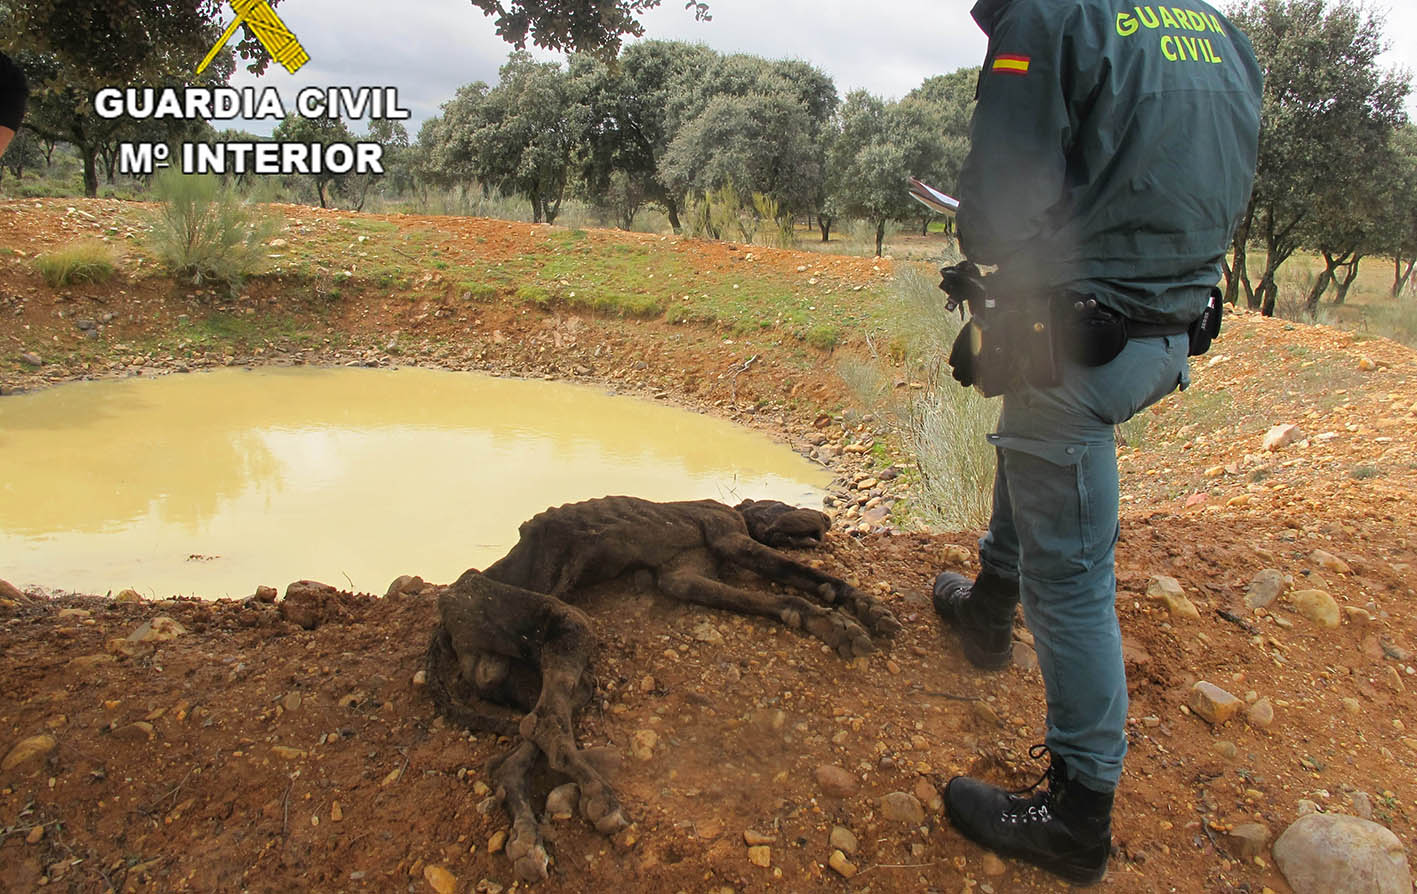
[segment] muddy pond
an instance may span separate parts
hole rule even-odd
[[[0,577],[17,585],[100,594],[132,588],[151,599],[182,595],[242,598],[263,584],[283,589],[291,580],[312,579],[359,591],[381,593],[400,573],[448,583],[468,567],[485,567],[516,543],[518,524],[549,506],[615,493],[656,500],[769,498],[819,508],[829,476],[825,470],[759,433],[707,416],[584,386],[431,370],[270,368],[75,383],[0,400]]]

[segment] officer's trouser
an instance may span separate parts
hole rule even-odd
[[[1126,746],[1127,691],[1115,599],[1114,553],[1118,535],[1119,484],[1113,427],[1190,381],[1185,334],[1133,340],[1107,365],[1089,368],[1067,362],[1060,386],[1005,394],[997,433],[989,436],[998,453],[992,514],[988,533],[980,541],[981,563],[1004,578],[1018,578],[1026,624],[1034,636],[1048,704],[1046,745],[1065,760],[1071,777],[1098,791],[1112,791],[1120,779]]]

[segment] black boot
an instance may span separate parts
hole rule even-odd
[[[944,621],[958,630],[965,655],[972,664],[982,669],[999,669],[1008,665],[1011,656],[1014,610],[1019,600],[1018,582],[1008,580],[984,569],[972,583],[961,575],[950,572],[941,572],[934,581],[933,602],[935,610]]]
[[[1043,779],[1023,792],[1013,793],[971,778],[955,777],[947,784],[944,795],[949,820],[964,836],[1001,855],[1026,861],[1079,885],[1095,884],[1104,877],[1111,846],[1110,820],[1114,794],[1095,791],[1076,781],[1068,781],[1064,760],[1053,754],[1046,777],[1048,788],[1037,790]],[[1035,746],[1029,753],[1036,758],[1044,746]]]

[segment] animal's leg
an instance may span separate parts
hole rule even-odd
[[[657,579],[660,588],[669,595],[686,601],[740,613],[774,618],[791,627],[803,629],[824,642],[846,658],[874,652],[869,633],[853,619],[841,611],[817,605],[798,596],[755,592],[730,586],[685,567],[660,573]]]
[[[529,774],[539,752],[535,743],[523,739],[501,762],[491,774],[497,786],[497,792],[512,820],[512,831],[505,848],[507,856],[512,862],[518,876],[529,883],[544,880],[548,877],[548,856],[542,841],[531,800]]]
[[[552,768],[572,777],[581,787],[581,813],[603,834],[612,834],[629,824],[609,784],[585,759],[574,743],[572,716],[581,680],[596,642],[586,617],[580,610],[558,603],[547,611],[541,646],[542,689],[536,705],[520,724],[521,735],[534,742],[545,753]]]
[[[827,603],[842,604],[875,634],[892,638],[902,627],[889,609],[878,601],[842,580],[791,558],[744,535],[735,533],[714,539],[708,546],[717,557],[754,572],[765,578],[815,595]]]

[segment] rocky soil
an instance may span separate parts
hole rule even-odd
[[[296,306],[304,336],[184,344],[170,335],[220,301],[177,288],[130,260],[116,285],[50,290],[31,268],[32,255],[85,234],[124,240],[123,202],[0,201],[0,394],[92,376],[156,374],[215,365],[269,363],[419,364],[587,380],[719,414],[769,431],[834,468],[836,527],[812,560],[886,599],[907,627],[876,655],[849,663],[777,625],[622,593],[594,592],[587,604],[604,644],[595,666],[599,697],[580,720],[580,741],[618,760],[615,779],[635,827],[616,842],[549,811],[545,831],[555,859],[546,891],[907,890],[999,892],[1058,888],[1048,876],[990,856],[957,836],[942,816],[937,788],[961,771],[1024,786],[1042,772],[1025,755],[1042,736],[1042,687],[1027,630],[1017,627],[1014,666],[994,674],[974,672],[929,609],[928,583],[942,567],[973,573],[975,532],[901,530],[889,516],[910,475],[868,413],[851,409],[830,357],[768,331],[748,336],[655,321],[634,323],[492,305],[460,310],[448,284],[424,283],[409,301],[355,283],[335,302],[294,293],[278,279],[254,281],[230,311]],[[1369,818],[1410,848],[1417,830],[1417,622],[1414,618],[1417,354],[1390,342],[1239,314],[1196,370],[1193,390],[1148,412],[1142,433],[1120,451],[1124,498],[1118,601],[1129,669],[1131,750],[1115,820],[1116,851],[1104,887],[1119,891],[1288,891],[1296,871],[1275,838],[1304,814]],[[0,889],[20,891],[498,891],[518,887],[501,851],[508,823],[489,789],[488,764],[508,743],[450,728],[435,716],[418,678],[440,583],[402,580],[385,595],[343,593],[302,614],[281,598],[286,580],[243,601],[144,600],[0,588]],[[500,252],[547,230],[503,222],[418,220]],[[830,266],[844,286],[890,275],[890,264],[762,250],[758,263]],[[706,269],[728,249],[676,239],[665,250],[703,253]],[[285,209],[313,232],[341,214]]]

